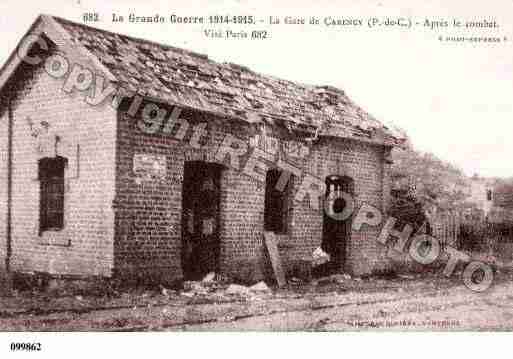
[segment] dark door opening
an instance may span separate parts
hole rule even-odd
[[[323,211],[323,231],[321,248],[330,255],[330,261],[326,266],[325,271],[331,273],[339,272],[343,270],[346,257],[346,244],[351,234],[352,216],[344,220],[340,220],[333,218]],[[326,178],[326,195],[325,200],[329,200],[329,198],[336,198],[331,205],[332,210],[336,213],[341,213],[347,205],[345,200],[335,194],[344,192],[352,196],[354,192],[354,182],[350,177],[333,175]]]
[[[182,199],[182,266],[185,280],[196,280],[200,279],[210,272],[218,272],[220,246],[219,231],[220,174],[222,166],[199,161],[185,162]]]

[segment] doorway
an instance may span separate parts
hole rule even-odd
[[[198,161],[185,162],[182,196],[182,267],[185,280],[197,280],[202,278],[210,272],[218,272],[220,247],[219,230],[220,186],[221,165]]]
[[[350,238],[351,234],[352,216],[344,220],[337,220],[323,211],[323,231],[321,248],[330,255],[330,260],[325,269],[329,273],[334,273],[342,271],[344,267],[346,256],[346,248],[347,242]],[[325,201],[332,197],[333,195],[335,199],[331,206],[334,213],[341,213],[345,208],[348,205],[345,200],[335,194],[344,192],[352,196],[354,193],[354,183],[352,178],[345,176],[331,175],[326,178],[326,186]]]

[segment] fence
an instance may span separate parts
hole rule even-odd
[[[444,247],[448,245],[453,246],[457,246],[458,244],[461,232],[461,226],[462,222],[461,217],[458,213],[454,212],[445,212],[443,213],[439,213],[435,215],[432,215],[429,219],[433,236],[439,240],[440,244]]]

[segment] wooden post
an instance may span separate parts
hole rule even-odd
[[[273,270],[278,286],[279,287],[283,287],[286,283],[285,275],[282,266],[281,258],[280,258],[278,249],[277,242],[275,235],[271,232],[264,232],[264,238]]]

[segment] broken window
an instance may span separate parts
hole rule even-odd
[[[67,164],[67,159],[63,157],[58,156],[54,158],[44,158],[39,161],[40,198],[40,234],[45,231],[52,230],[62,230],[64,223],[64,171]]]
[[[282,171],[276,169],[272,169],[267,172],[266,181],[264,211],[264,227],[265,231],[269,231],[280,234],[287,233],[288,216],[290,205],[290,199],[292,175],[289,178],[285,186],[282,190],[278,189],[277,185],[281,175]]]

